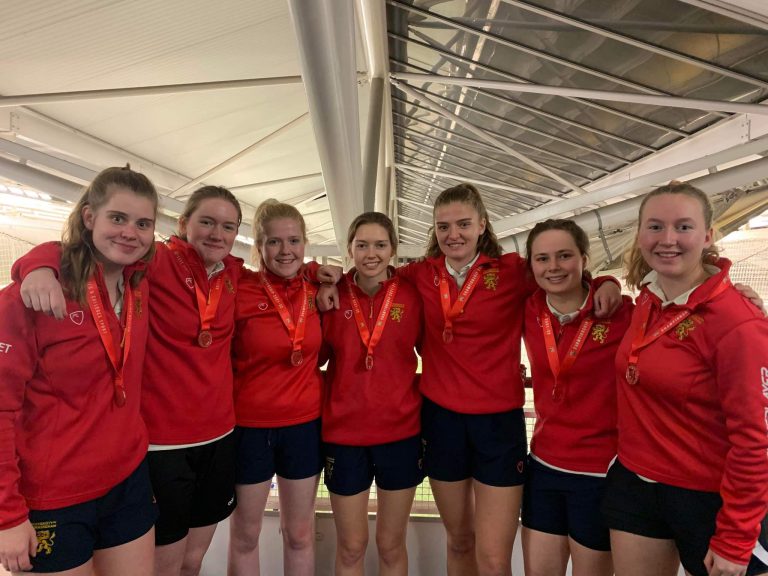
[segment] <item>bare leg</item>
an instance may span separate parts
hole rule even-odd
[[[198,576],[201,569],[203,560],[213,538],[217,525],[217,523],[203,527],[191,528],[186,539],[186,546],[181,571],[181,576]]]
[[[611,545],[616,576],[676,576],[679,565],[679,558],[677,550],[672,540],[650,538],[613,529],[610,531],[611,537]]]
[[[476,508],[475,522],[477,563],[479,576],[511,576],[511,564],[512,550],[519,520],[520,509],[522,497],[522,486],[504,487],[494,487],[473,480]]]
[[[475,555],[475,512],[474,497],[471,479],[454,482],[447,482],[430,479],[430,484],[447,536],[447,576],[478,576]]]
[[[614,572],[612,556],[610,551],[600,551],[588,548],[569,538],[569,544],[573,565],[572,576],[612,576]]]
[[[315,475],[309,478],[297,480],[289,480],[278,476],[278,490],[280,501],[280,518],[283,540],[284,572],[292,576],[313,576],[315,561],[314,553],[315,531],[315,512],[314,508],[319,475]]]
[[[117,546],[94,551],[93,564],[93,574],[100,576],[151,576],[154,568],[154,527],[140,537],[124,544]]]
[[[409,517],[416,490],[416,487],[407,489],[390,491],[379,489],[377,493],[378,501],[376,538],[379,560],[379,576],[408,576],[408,558],[406,544],[406,537]]]
[[[569,557],[569,545],[567,536],[551,534],[522,527],[522,540],[525,572],[525,576],[565,576]]]
[[[337,545],[335,561],[335,576],[363,576],[365,555],[369,536],[367,514],[368,510],[369,490],[350,496],[343,496],[331,493],[330,497],[337,534]]]
[[[262,520],[271,484],[271,480],[256,484],[239,484],[235,486],[237,505],[230,518],[230,532],[228,562],[228,576],[260,576],[259,553],[259,539],[262,526]]]

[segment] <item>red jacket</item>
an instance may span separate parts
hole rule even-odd
[[[503,412],[522,407],[524,403],[524,390],[519,367],[524,304],[526,298],[533,290],[533,284],[528,281],[525,260],[516,253],[509,253],[495,260],[481,254],[471,269],[481,268],[482,272],[478,283],[467,302],[463,314],[453,322],[453,340],[446,344],[443,340],[444,319],[440,301],[440,271],[445,269],[445,257],[431,258],[399,268],[398,274],[411,281],[422,297],[425,322],[422,356],[423,372],[421,379],[421,392],[438,405],[456,412],[474,414]],[[458,292],[456,282],[449,277],[451,303],[456,301]]]
[[[315,303],[317,289],[300,276],[287,280],[266,271],[270,282],[291,312],[293,319],[297,320],[303,296],[302,283],[306,283],[309,297],[305,337],[302,348],[303,362],[298,366],[293,366],[290,361],[292,345],[288,332],[262,284],[260,273],[244,270],[237,293],[236,332],[233,344],[234,396],[237,425],[261,428],[286,426],[308,422],[319,417],[321,410],[322,379],[318,366],[318,356],[321,346],[321,332],[320,319]]]
[[[156,243],[156,253],[149,267],[148,278],[152,285],[153,297],[150,303],[150,336],[145,366],[142,400],[142,413],[148,427],[150,443],[158,445],[176,445],[204,442],[225,434],[233,429],[235,422],[232,395],[232,370],[230,350],[234,324],[235,297],[242,260],[231,256],[224,258],[224,287],[211,330],[213,343],[206,349],[196,343],[201,324],[195,289],[195,282],[208,294],[209,282],[202,259],[191,245],[177,237],[172,237],[168,244]],[[36,247],[14,266],[14,279],[22,278],[30,271],[43,265],[58,270],[58,258],[52,258],[49,243]],[[169,246],[179,249],[176,256]]]
[[[605,474],[616,453],[617,432],[616,427],[616,385],[613,365],[617,349],[629,325],[633,306],[629,297],[625,297],[623,306],[608,319],[595,320],[573,365],[560,378],[558,384],[564,392],[562,400],[557,402],[553,399],[554,377],[550,366],[540,319],[543,313],[550,317],[557,344],[558,355],[561,366],[579,330],[582,320],[592,314],[594,286],[590,291],[586,305],[575,319],[563,326],[549,310],[546,301],[546,293],[540,289],[526,303],[524,337],[531,365],[536,419],[531,445],[531,453],[551,466],[575,472]]]
[[[367,446],[393,442],[419,434],[421,398],[416,378],[417,358],[414,348],[419,344],[422,321],[422,305],[419,295],[410,283],[401,278],[380,340],[373,350],[373,368],[367,371],[365,364],[367,349],[364,345],[356,325],[346,280],[342,279],[339,285],[340,309],[330,311],[323,315],[323,338],[330,351],[330,359],[326,375],[328,388],[323,408],[323,440],[337,444]],[[353,285],[370,332],[372,334],[388,288],[394,280],[382,282],[380,289],[372,298]]]
[[[728,274],[730,262],[722,258],[718,263],[721,272],[709,278],[692,293],[685,305],[671,305],[662,310],[660,300],[645,288],[641,292],[631,326],[620,346],[616,360],[618,387],[619,459],[628,468],[645,478],[688,489],[720,493],[724,503],[717,517],[716,533],[709,543],[713,551],[734,562],[747,564],[760,529],[760,522],[768,509],[768,369],[765,362],[768,345],[768,320],[732,287],[708,301],[709,296]],[[652,306],[648,324],[648,332],[685,309],[692,310],[692,315],[639,352],[638,362],[639,382],[632,387],[625,378],[630,347],[643,299],[650,299]]]
[[[102,496],[130,475],[145,457],[147,449],[147,431],[139,413],[141,376],[148,330],[148,287],[145,278],[134,291],[134,309],[129,354],[124,367],[125,405],[118,407],[114,400],[113,370],[88,305],[67,300],[67,318],[60,320],[26,309],[21,300],[18,284],[12,284],[0,292],[0,452],[0,529],[12,528],[27,519],[28,509],[48,510],[77,504]],[[114,314],[99,268],[97,279],[108,327],[115,341],[121,342],[128,306],[126,297],[121,320]],[[142,263],[124,269],[126,291],[132,274],[142,267]]]

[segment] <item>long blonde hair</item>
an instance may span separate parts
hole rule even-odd
[[[110,167],[100,172],[88,186],[68,217],[62,237],[61,274],[64,290],[68,297],[84,305],[85,299],[86,283],[96,269],[95,249],[92,238],[92,233],[85,225],[83,218],[83,208],[88,205],[94,212],[108,202],[112,192],[119,189],[127,189],[139,196],[147,198],[153,203],[155,214],[157,210],[158,196],[154,186],[146,176],[127,167]],[[142,260],[150,261],[154,253],[154,242]],[[143,274],[135,274],[131,282],[136,286]]]
[[[472,184],[463,183],[444,190],[436,198],[433,210],[433,224],[431,228],[426,253],[426,257],[439,257],[442,253],[435,234],[434,217],[438,207],[457,202],[469,205],[475,209],[481,220],[485,219],[485,230],[478,240],[477,250],[482,253],[492,258],[497,258],[501,256],[503,251],[492,228],[485,205],[479,192]]]
[[[678,181],[672,181],[668,184],[660,187],[647,194],[643,199],[640,206],[636,233],[632,248],[625,254],[625,264],[626,272],[625,279],[629,287],[637,290],[641,288],[643,279],[652,270],[641,254],[638,241],[639,229],[642,222],[643,212],[647,201],[651,198],[665,194],[681,194],[695,199],[701,204],[706,230],[713,227],[714,212],[713,207],[707,195],[699,189],[687,183]],[[712,263],[719,257],[719,249],[713,244],[702,251],[702,263]]]
[[[252,251],[252,261],[258,263],[261,269],[264,264],[262,260],[261,252],[266,236],[265,226],[273,220],[285,218],[294,220],[300,224],[303,242],[306,244],[308,242],[305,222],[300,212],[292,205],[280,202],[274,199],[267,199],[258,206],[255,213],[253,221],[253,231],[255,238],[255,242]]]

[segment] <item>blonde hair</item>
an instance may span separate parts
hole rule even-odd
[[[258,263],[259,267],[263,266],[261,252],[266,236],[265,226],[273,220],[286,218],[294,220],[300,224],[303,242],[307,243],[306,225],[302,215],[293,205],[280,202],[274,199],[267,199],[258,206],[255,213],[253,221],[253,230],[255,241],[252,251],[252,260]]]
[[[141,197],[149,199],[153,204],[155,215],[157,210],[158,196],[154,186],[146,176],[127,167],[111,167],[100,172],[88,186],[68,217],[62,237],[61,274],[63,287],[68,297],[81,303],[85,304],[86,283],[96,270],[96,250],[93,244],[92,233],[85,225],[82,212],[85,206],[89,206],[92,211],[97,211],[108,202],[113,192],[119,189],[126,189]],[[154,253],[154,242],[142,260],[150,261]],[[143,274],[133,274],[132,284],[135,288]]]
[[[463,183],[456,186],[443,190],[435,201],[433,211],[433,220],[438,207],[457,202],[469,205],[477,212],[480,219],[485,221],[485,230],[478,239],[477,250],[482,253],[492,258],[497,258],[501,256],[503,251],[492,228],[485,205],[479,192],[472,184]],[[426,252],[426,257],[439,257],[442,253],[436,237],[433,221]]]
[[[713,207],[707,195],[699,189],[687,183],[673,180],[666,185],[655,189],[644,197],[640,206],[636,233],[632,247],[625,255],[625,264],[626,272],[625,279],[629,287],[637,290],[641,288],[643,279],[652,270],[641,254],[638,242],[639,230],[642,220],[644,208],[649,199],[665,194],[676,194],[688,196],[698,201],[701,205],[706,229],[713,228],[714,212]],[[702,251],[702,263],[712,263],[719,257],[719,249],[713,244]]]

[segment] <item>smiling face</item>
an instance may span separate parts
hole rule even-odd
[[[587,258],[579,249],[572,235],[564,230],[553,229],[544,231],[537,235],[533,241],[530,257],[530,264],[535,280],[540,287],[549,294],[565,296],[582,292],[582,277]]]
[[[191,244],[200,255],[206,268],[209,269],[224,259],[231,252],[238,230],[238,211],[232,203],[224,199],[215,197],[202,200],[197,208],[187,217],[179,218],[179,232]]]
[[[452,202],[447,204],[436,207],[434,212],[435,228],[435,235],[438,245],[451,267],[458,270],[471,261],[477,253],[478,240],[485,230],[486,222],[471,205],[460,202]]]
[[[276,275],[287,279],[295,277],[304,260],[305,245],[301,223],[292,218],[276,218],[264,223],[263,228],[263,239],[258,246],[261,257],[262,263],[268,270]]]
[[[350,257],[354,260],[355,267],[359,275],[374,281],[384,281],[387,277],[387,269],[390,261],[394,254],[388,231],[382,225],[371,223],[358,225],[353,239],[348,248]]]
[[[679,194],[662,194],[651,197],[646,202],[641,214],[637,241],[642,257],[651,268],[656,271],[662,287],[673,284],[684,291],[692,288],[703,273],[702,253],[712,245],[713,229],[706,226],[703,208],[700,201],[690,195]]]
[[[150,198],[140,195],[126,188],[111,186],[109,190],[108,200],[96,210],[89,205],[83,207],[82,216],[85,227],[90,230],[97,258],[101,263],[106,271],[113,270],[132,264],[147,254],[154,240],[155,206]]]

